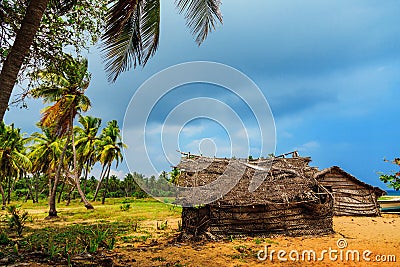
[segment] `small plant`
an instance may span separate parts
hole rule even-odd
[[[230,258],[235,259],[242,259],[242,255],[240,254],[234,254],[230,256],[232,257]]]
[[[121,211],[128,211],[130,208],[130,204],[128,203],[125,204],[120,206]]]
[[[166,221],[163,223],[162,221],[159,225],[159,222],[157,222],[157,230],[164,230],[168,228],[168,222]]]
[[[256,238],[255,240],[254,238],[254,243],[256,244],[260,244],[265,241],[262,239],[260,239]]]
[[[62,252],[62,248],[59,246],[57,244],[52,235],[50,235],[49,238],[48,242],[47,253],[51,259],[57,258],[56,257],[60,254],[58,253]]]
[[[135,232],[137,232],[138,226],[139,228],[139,223],[138,222],[134,222],[132,225],[133,228],[131,229]]]
[[[166,261],[166,259],[162,257],[158,256],[160,257],[155,257],[150,260],[154,261],[158,261],[162,262]]]
[[[1,232],[0,235],[0,245],[8,245],[10,242],[10,240],[8,236],[5,232]]]
[[[22,236],[22,233],[25,227],[25,222],[29,219],[28,214],[28,212],[24,212],[20,209],[21,205],[11,205],[7,207],[7,211],[10,215],[11,216],[7,216],[7,222],[11,230],[16,230],[17,233],[19,237]]]
[[[182,223],[179,219],[178,224],[178,231],[181,232],[182,232]]]
[[[126,203],[131,203],[132,202],[131,199],[127,198],[124,198],[121,203],[125,204]]]
[[[116,238],[113,236],[110,241],[108,245],[108,249],[110,250],[114,249],[116,241]]]
[[[88,235],[88,251],[89,253],[93,253],[97,251],[99,247],[108,247],[111,245],[107,244],[107,239],[109,236],[110,227],[105,229],[104,228],[97,225],[97,227],[93,229],[91,229],[89,234]],[[114,241],[110,240],[115,243],[115,239]]]

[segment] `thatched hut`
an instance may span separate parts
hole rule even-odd
[[[194,207],[183,207],[182,216],[182,226],[184,235],[197,236],[204,234],[213,236],[244,235],[267,235],[282,234],[291,236],[308,235],[318,235],[332,233],[333,200],[332,195],[313,178],[313,169],[307,165],[311,159],[302,157],[262,159],[252,161],[231,159],[209,158],[194,156],[189,156],[182,159],[178,167],[181,171],[177,184],[184,187],[202,186],[213,182],[223,175],[233,160],[237,166],[244,166],[244,171],[240,177],[231,176],[235,182],[234,186],[228,193],[206,205]],[[177,198],[178,203],[184,204],[190,201],[191,195],[184,195]],[[204,190],[203,194],[211,193]]]
[[[343,216],[349,215],[350,216],[380,216],[380,209],[377,198],[387,193],[386,192],[377,187],[372,186],[361,181],[352,175],[346,172],[336,165],[332,167],[328,168],[314,174],[314,178],[329,191],[332,193],[334,200],[334,215]]]

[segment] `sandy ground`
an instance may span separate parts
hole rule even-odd
[[[328,236],[316,237],[296,237],[252,238],[228,240],[217,242],[191,243],[180,243],[172,242],[170,238],[160,238],[147,240],[146,243],[137,243],[119,247],[110,253],[117,265],[124,266],[214,266],[220,267],[225,266],[312,266],[400,266],[400,215],[392,214],[385,214],[381,217],[334,217],[334,229],[336,233]],[[314,250],[317,258],[309,260],[307,253],[303,256],[304,250]],[[265,255],[265,246],[268,246],[268,255],[275,250],[271,257],[264,260],[258,259],[257,253],[262,259]],[[278,250],[282,250],[281,255],[282,260],[278,259]],[[359,253],[360,259],[358,259],[356,249]],[[172,229],[178,226],[171,224]]]

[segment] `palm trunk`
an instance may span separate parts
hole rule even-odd
[[[66,198],[67,198],[66,206],[69,206],[71,199],[71,195],[74,190],[76,186],[74,184],[74,187],[73,185],[68,193]]]
[[[47,219],[51,219],[49,218],[57,217],[56,204],[56,196],[57,186],[61,175],[61,171],[63,163],[63,160],[67,150],[69,141],[70,141],[70,135],[68,135],[66,142],[61,155],[60,158],[59,164],[58,164],[54,180],[54,183],[52,189],[50,186],[49,191],[50,189],[49,196],[49,213],[48,217],[45,218]],[[51,186],[51,180],[49,175],[49,180]]]
[[[26,177],[26,179],[28,190],[27,199],[25,200],[28,200],[28,196],[30,196],[32,198],[32,202],[35,203],[35,200],[34,195],[32,190],[32,186],[30,181],[28,177]]]
[[[2,121],[13,89],[23,62],[29,52],[30,47],[39,28],[42,17],[49,1],[50,0],[35,0],[29,2],[24,19],[22,21],[21,26],[17,34],[12,47],[3,65],[0,75],[0,121]]]
[[[11,198],[11,178],[9,175],[7,178],[8,187],[7,190],[7,203],[10,204]]]
[[[86,193],[87,189],[87,178],[90,164],[90,160],[86,162],[86,165],[84,169],[84,180],[83,191],[86,196],[87,191]]]
[[[6,202],[5,193],[3,188],[0,182],[0,193],[2,197],[2,210],[4,210],[6,206]]]
[[[85,171],[84,184],[84,191],[86,194],[87,186],[87,180],[89,169],[89,168],[91,165],[91,160],[89,159],[86,165]]]
[[[51,197],[52,187],[51,176],[52,175],[48,174],[48,189],[49,187],[48,192],[48,199],[52,198]]]
[[[61,190],[60,190],[57,202],[59,204],[61,201],[62,194],[65,186],[65,181],[62,185]]]
[[[105,168],[105,164],[104,166],[103,164],[102,169],[100,176],[99,181],[97,184],[95,192],[93,199],[94,202],[96,199],[101,186],[101,184],[105,174],[104,170]]]
[[[109,177],[111,166],[111,162],[108,166],[107,176],[106,177],[104,189],[103,194],[102,200],[102,204],[105,204],[105,200],[107,192],[108,186]]]
[[[28,191],[23,202],[26,203],[28,200],[30,196],[30,191]]]
[[[86,199],[85,195],[82,190],[80,184],[79,175],[77,165],[77,161],[75,143],[73,129],[72,125],[71,127],[70,132],[71,139],[72,141],[73,155],[73,159],[74,175],[76,186],[77,189],[79,194],[80,194],[81,198],[84,203],[84,206],[88,209],[94,209],[94,208],[90,202]],[[72,112],[71,114],[71,126],[72,124],[73,119],[72,116]]]
[[[34,187],[35,191],[35,195],[36,203],[38,203],[39,189],[39,175],[38,173],[35,177],[35,183]]]

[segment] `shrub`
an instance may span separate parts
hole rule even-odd
[[[11,241],[10,240],[8,236],[5,232],[1,232],[0,235],[0,245],[6,245],[10,244]]]
[[[127,203],[120,206],[121,211],[128,211],[130,209],[130,205],[131,204]]]

